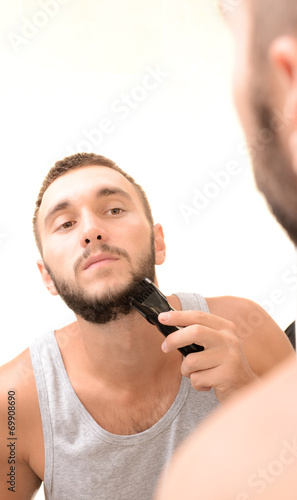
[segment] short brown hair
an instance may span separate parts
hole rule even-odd
[[[44,180],[40,190],[36,201],[33,219],[33,230],[36,243],[41,255],[42,255],[42,248],[41,241],[38,229],[38,215],[44,194],[48,187],[58,178],[72,170],[87,166],[102,166],[110,168],[118,172],[122,175],[135,187],[141,198],[144,208],[146,216],[152,228],[154,224],[151,208],[146,195],[142,187],[138,184],[135,181],[130,175],[125,172],[113,161],[103,156],[92,153],[81,152],[64,158],[63,160],[57,161],[53,167],[50,170]]]

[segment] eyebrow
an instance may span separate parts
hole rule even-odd
[[[70,201],[66,200],[61,202],[60,202],[53,207],[47,214],[45,217],[44,221],[44,225],[47,225],[52,217],[57,213],[66,209],[70,208],[71,204]]]
[[[125,190],[117,187],[102,187],[96,191],[95,196],[97,199],[115,195],[119,195],[125,198],[130,201],[132,200],[132,196],[128,194]],[[44,225],[47,225],[49,222],[57,213],[70,208],[74,205],[70,200],[66,199],[56,204],[53,208],[51,208],[45,217],[44,221]]]

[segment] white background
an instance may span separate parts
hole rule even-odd
[[[0,364],[4,363],[26,348],[34,337],[73,320],[73,315],[60,300],[49,295],[41,282],[36,264],[38,255],[30,228],[35,200],[44,177],[54,162],[78,150],[91,150],[114,160],[143,186],[149,197],[156,222],[163,223],[169,254],[166,263],[157,269],[160,288],[167,294],[178,291],[196,291],[206,296],[229,295],[243,296],[262,303],[283,329],[295,318],[296,287],[294,277],[297,273],[293,246],[268,210],[265,202],[255,187],[248,158],[242,152],[243,136],[233,105],[231,91],[232,56],[233,47],[231,37],[212,0],[65,0],[23,1],[11,0],[1,5],[2,48],[1,109],[1,154],[0,219],[1,337]],[[208,186],[214,175],[224,171],[225,184]],[[195,211],[198,193],[204,194],[204,208]],[[109,133],[99,133],[104,127],[109,119]],[[226,177],[230,164],[237,170]],[[187,219],[184,213],[185,207],[193,212]],[[129,106],[122,103],[129,96]],[[158,72],[158,77],[147,76]]]

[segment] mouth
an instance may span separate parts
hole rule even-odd
[[[94,256],[88,259],[85,263],[83,269],[83,271],[97,268],[102,267],[118,260],[119,260],[119,258],[109,254],[103,254],[95,256]]]

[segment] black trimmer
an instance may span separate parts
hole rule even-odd
[[[139,291],[134,296],[130,298],[130,304],[150,323],[156,326],[165,337],[181,328],[161,324],[158,320],[158,315],[163,312],[173,311],[174,309],[171,307],[166,298],[151,280],[146,278],[139,283]],[[177,349],[185,356],[191,353],[199,352],[204,350],[204,347],[196,344],[191,344]]]

